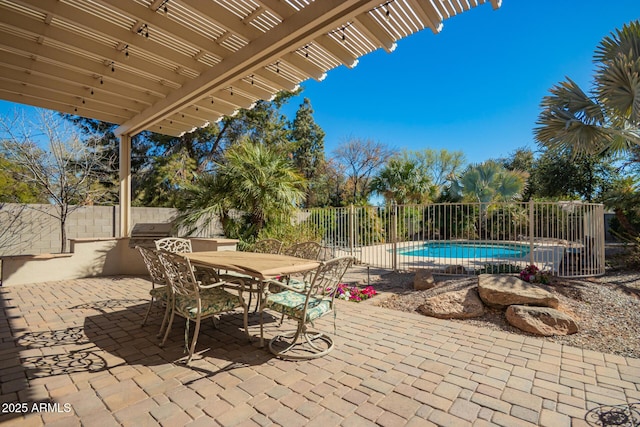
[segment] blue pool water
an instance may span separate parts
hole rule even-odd
[[[441,242],[429,242],[417,248],[404,249],[399,252],[401,255],[438,258],[520,258],[525,256],[529,253],[530,249],[529,245],[517,244],[482,243],[466,242],[458,242],[445,241]]]

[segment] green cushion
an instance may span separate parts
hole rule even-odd
[[[275,294],[271,294],[267,297],[266,306],[267,307],[287,315],[293,318],[302,319],[306,296],[297,292],[287,290]],[[306,315],[305,322],[309,322],[322,316],[331,311],[331,307],[330,300],[311,297],[309,303]]]
[[[296,289],[296,290],[304,291],[308,283],[303,280],[291,278],[290,277],[286,283],[286,284]]]
[[[239,296],[218,288],[213,288],[200,291],[200,296],[202,304],[202,316],[205,316],[230,311],[242,306]],[[197,301],[193,298],[176,295],[175,307],[177,311],[193,319],[197,318]]]

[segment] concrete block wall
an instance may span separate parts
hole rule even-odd
[[[59,221],[51,215],[55,213],[55,207],[51,205],[37,204],[32,205],[12,204],[0,204],[0,256],[15,255],[54,253],[60,252],[60,230]],[[67,238],[119,237],[119,206],[83,206],[72,212],[67,219]],[[139,207],[132,207],[132,222],[158,223],[169,222],[175,218],[176,210],[171,208]],[[219,227],[204,228],[198,229],[197,237],[210,237],[223,235]],[[70,247],[67,241],[67,252]]]

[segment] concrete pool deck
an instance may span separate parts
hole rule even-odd
[[[567,249],[567,245],[550,243],[538,243],[534,245],[533,258],[528,254],[522,257],[513,257],[491,258],[487,257],[473,258],[455,258],[433,257],[401,254],[404,251],[421,248],[427,241],[415,241],[411,242],[402,242],[395,244],[384,244],[358,247],[352,252],[346,249],[339,249],[332,252],[333,256],[354,255],[360,263],[381,268],[386,268],[407,271],[418,269],[430,269],[436,272],[443,273],[448,267],[461,266],[470,274],[485,267],[489,264],[496,265],[507,264],[516,265],[522,268],[530,264],[532,260],[540,269],[557,273],[562,270],[561,265]],[[523,242],[492,242],[497,243],[525,245]],[[394,248],[397,253],[394,261]],[[461,274],[457,270],[454,274]]]
[[[189,368],[178,362],[184,355],[184,322],[176,321],[167,345],[160,349],[156,335],[161,315],[156,310],[146,327],[139,326],[147,306],[149,282],[141,277],[101,277],[0,288],[2,307],[0,322],[0,399],[5,410],[0,419],[2,425],[93,426],[187,425],[254,426],[282,425],[287,426],[405,426],[514,426],[575,427],[594,425],[599,414],[612,414],[621,409],[630,411],[640,399],[640,360],[566,346],[538,339],[346,301],[339,301],[336,320],[323,318],[315,326],[335,336],[336,349],[322,359],[300,362],[281,361],[243,336],[241,313],[223,316],[215,329],[210,321],[203,323],[195,360]],[[279,319],[268,317],[267,338],[277,333]],[[250,320],[250,333],[255,337],[259,328],[255,314]],[[349,280],[366,275],[365,269],[354,269]],[[17,404],[28,405],[22,414]]]

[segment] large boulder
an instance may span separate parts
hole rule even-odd
[[[436,283],[432,274],[429,270],[420,269],[415,272],[413,284],[414,290],[420,291],[425,290],[431,289],[431,288],[435,287]]]
[[[507,307],[506,314],[506,319],[512,326],[529,333],[546,336],[559,335],[568,335],[578,332],[578,327],[574,319],[567,315],[555,309],[546,307],[538,307],[515,305]]]
[[[559,301],[555,296],[538,285],[526,282],[514,276],[481,274],[478,279],[478,289],[480,297],[485,304],[492,307],[501,308],[513,305],[530,305],[557,308]]]
[[[426,299],[425,303],[418,308],[419,312],[428,316],[444,319],[459,319],[477,317],[484,314],[484,307],[475,288],[468,288],[466,289],[443,293]]]

